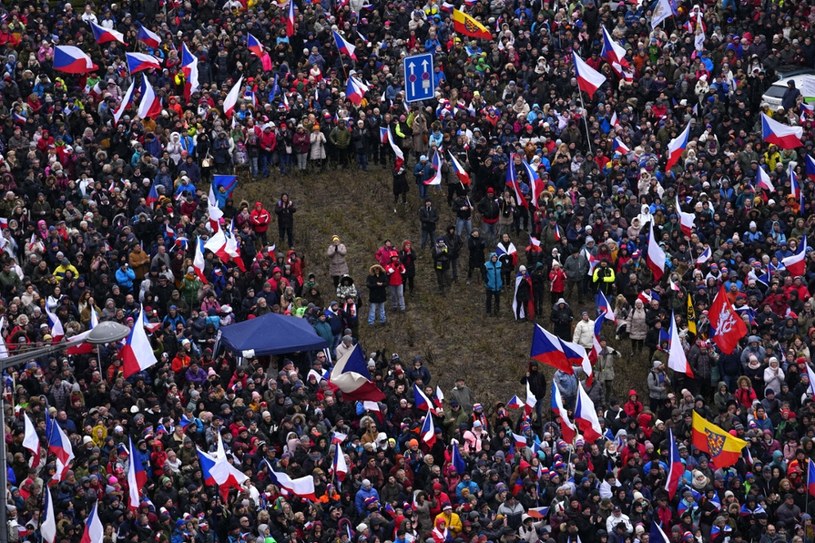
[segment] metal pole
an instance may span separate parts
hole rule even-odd
[[[587,121],[588,112],[585,106],[582,94],[582,90],[578,89],[578,93],[580,98],[581,106],[583,110],[583,118],[586,131],[588,149],[589,153],[592,153],[591,141],[591,137],[589,132],[588,119]]]
[[[0,395],[0,492],[2,495],[2,504],[0,504],[0,543],[8,543],[8,534],[9,528],[7,516],[7,506],[8,502],[7,495],[7,463],[6,454],[4,398],[5,388],[5,384],[3,384],[2,391]],[[0,372],[0,380],[2,377],[2,372]]]

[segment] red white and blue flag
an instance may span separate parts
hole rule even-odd
[[[26,412],[23,413],[24,421],[24,438],[22,443],[23,447],[30,451],[32,455],[29,461],[29,466],[36,469],[40,468],[41,456],[40,439],[36,432],[35,426]]]
[[[124,35],[120,32],[100,26],[92,21],[88,21],[90,25],[95,40],[97,44],[102,44],[114,41],[127,45],[124,40]]]
[[[43,490],[44,504],[44,518],[40,527],[40,533],[43,539],[47,543],[52,543],[56,542],[57,530],[55,515],[55,510],[53,502],[53,497],[50,489],[47,485]]]
[[[139,23],[138,26],[137,39],[149,47],[154,49],[158,48],[162,40],[159,35],[153,32],[145,27]]]
[[[666,255],[663,249],[660,247],[655,238],[653,226],[653,221],[649,221],[649,233],[646,257],[646,262],[653,275],[654,281],[659,282],[665,271],[666,259]]]
[[[338,443],[334,445],[334,456],[331,470],[336,479],[343,482],[348,472],[348,468],[343,451]]]
[[[771,180],[769,175],[763,167],[759,164],[756,174],[756,181],[757,187],[762,188],[769,192],[774,192],[775,188]]]
[[[678,196],[677,196],[675,205],[677,214],[679,215],[680,223],[680,228],[683,233],[686,237],[691,237],[695,224],[695,213],[687,213],[682,211],[680,203]]]
[[[353,105],[358,106],[362,103],[365,94],[370,89],[366,84],[356,78],[354,75],[350,75],[347,82],[346,89],[346,97]]]
[[[161,114],[162,106],[161,99],[156,93],[146,76],[144,76],[142,81],[141,92],[141,100],[137,110],[137,116],[142,119],[156,118]]]
[[[125,378],[128,378],[155,365],[157,361],[144,327],[144,312],[142,307],[134,321],[133,326],[121,350],[121,357],[123,361],[123,373]]]
[[[431,160],[432,173],[431,176],[422,182],[426,185],[440,185],[442,180],[441,159],[438,149],[436,149]]]
[[[62,45],[54,47],[53,65],[53,69],[64,73],[77,74],[85,74],[97,70],[98,66],[92,62],[90,56],[76,46],[68,45]]]
[[[633,81],[633,73],[629,62],[625,57],[626,51],[621,45],[614,41],[611,35],[603,25],[603,44],[600,57],[607,61],[618,77],[628,81]]]
[[[534,168],[524,159],[522,163],[526,171],[531,193],[531,202],[533,206],[537,207],[540,196],[545,188],[536,169]]]
[[[431,400],[424,394],[418,385],[414,383],[413,387],[414,397],[414,407],[419,410],[425,411],[433,407]]]
[[[286,21],[286,36],[290,38],[295,34],[295,11],[294,0],[289,0],[288,5]]]
[[[47,304],[45,304],[45,312],[50,329],[50,334],[52,338],[52,343],[56,343],[62,340],[65,334],[63,326],[58,316],[51,311]]]
[[[799,200],[801,195],[801,187],[800,182],[791,161],[788,168],[788,174],[790,185],[790,193],[794,199]]]
[[[199,87],[198,58],[192,54],[185,43],[182,43],[181,66],[181,70],[185,77],[185,84],[184,89],[185,99],[189,100],[189,96],[197,91]]]
[[[581,91],[586,92],[591,100],[595,93],[606,80],[605,76],[587,64],[577,53],[573,52],[573,59],[578,86]]]
[[[677,163],[688,144],[690,131],[690,121],[683,131],[675,138],[669,142],[667,152],[667,160],[665,168],[666,173],[670,171],[673,166]]]
[[[605,319],[614,322],[616,319],[616,315],[609,301],[602,290],[598,290],[595,301],[598,314],[598,319]]]
[[[361,346],[358,344],[339,359],[331,372],[330,383],[342,392],[342,399],[346,401],[370,401],[377,402],[385,399],[385,395],[373,382],[367,367],[367,363],[363,355]]]
[[[577,382],[578,392],[574,414],[575,423],[585,438],[589,442],[594,442],[603,436],[603,431],[598,418],[595,405],[583,387],[582,383]]]
[[[389,126],[387,129],[387,138],[390,145],[395,155],[394,162],[394,170],[398,171],[404,166],[405,160],[403,151],[399,147],[395,142],[393,136],[392,131]]]
[[[460,183],[464,187],[470,186],[471,181],[470,176],[452,153],[448,151],[454,171]]]
[[[570,374],[573,373],[572,365],[567,359],[562,347],[561,341],[559,337],[549,332],[539,324],[536,324],[534,328],[530,354],[530,358],[544,364],[555,368]]]
[[[421,437],[423,442],[426,443],[428,448],[432,448],[435,443],[436,439],[435,433],[435,429],[432,412],[428,410],[422,425],[421,432]]]
[[[46,438],[48,445],[48,451],[56,456],[56,471],[54,477],[57,481],[63,481],[66,475],[70,464],[75,457],[73,452],[71,443],[67,436],[59,425],[52,418],[44,409]]]
[[[151,55],[134,52],[126,52],[126,60],[129,72],[132,75],[138,72],[151,69],[161,69],[161,60]]]
[[[802,138],[803,136],[803,127],[794,127],[786,125],[775,120],[761,112],[762,130],[762,137],[764,142],[777,145],[780,149],[793,149],[803,146]]]
[[[511,189],[515,197],[516,204],[525,208],[528,208],[528,202],[522,193],[518,179],[513,156],[509,155],[506,175],[505,180],[505,185]]]
[[[224,113],[228,118],[232,116],[238,100],[242,93],[241,91],[243,82],[243,76],[241,76],[224,99],[223,106]]]
[[[685,375],[690,378],[695,378],[694,374],[688,360],[680,339],[677,329],[674,312],[672,310],[669,331],[669,346],[668,367],[676,373]]]
[[[513,395],[513,397],[508,401],[506,405],[507,409],[509,409],[516,410],[521,408],[522,404],[520,400],[517,396],[518,395]]]
[[[356,60],[355,51],[355,46],[349,42],[340,34],[336,31],[332,31],[333,37],[336,45],[340,53],[345,55],[354,60]]]
[[[248,33],[247,38],[247,49],[252,53],[259,58],[262,58],[264,51],[264,47],[262,43],[254,36],[250,33]]]
[[[141,462],[135,454],[136,450],[133,446],[132,438],[129,438],[128,461],[128,470],[127,474],[128,490],[128,506],[130,510],[136,510],[140,507],[142,490],[147,482],[147,474]]]
[[[673,429],[668,429],[668,477],[666,481],[665,488],[669,496],[669,500],[672,500],[676,494],[679,482],[684,474],[685,467],[681,460],[677,444],[673,433]]]
[[[560,426],[563,439],[568,443],[572,443],[578,432],[574,423],[568,418],[568,414],[564,406],[561,393],[554,382],[552,383],[551,400],[551,409],[558,419]]]
[[[805,171],[806,177],[811,180],[815,180],[815,159],[808,154],[805,157]]]
[[[80,540],[80,543],[103,543],[104,539],[104,528],[98,514],[98,501],[93,504],[89,515],[85,522],[83,534]]]
[[[808,459],[807,466],[807,483],[806,481],[808,492],[809,494],[815,496],[815,463],[812,459]]]
[[[612,152],[616,152],[620,153],[624,155],[631,153],[631,149],[619,138],[615,137],[612,143]]]
[[[801,276],[803,275],[806,269],[806,258],[807,242],[806,235],[804,234],[797,253],[782,259],[782,263],[792,277]]]
[[[289,475],[284,472],[280,472],[273,470],[267,459],[266,462],[271,480],[280,487],[287,493],[301,498],[305,498],[313,501],[317,501],[313,477],[312,475],[307,475],[293,480]]]

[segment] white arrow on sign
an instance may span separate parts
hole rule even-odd
[[[411,87],[411,94],[415,96],[416,92],[415,91],[415,86],[416,76],[414,75],[416,63],[412,61],[408,63],[409,71],[409,76],[408,80],[410,81]]]

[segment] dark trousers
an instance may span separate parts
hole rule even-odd
[[[279,224],[279,238],[281,247],[285,239],[287,242],[289,247],[294,247],[293,238],[293,227],[285,225]]]
[[[499,311],[500,301],[500,291],[494,291],[487,289],[486,292],[486,311],[488,315],[493,315],[497,316]],[[494,302],[494,308],[493,305],[493,300]]]

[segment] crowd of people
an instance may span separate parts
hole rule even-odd
[[[54,502],[58,542],[79,542],[92,507],[102,521],[105,542],[428,543],[649,543],[657,523],[670,543],[813,543],[815,502],[808,499],[815,422],[809,373],[815,338],[815,259],[808,253],[804,274],[792,274],[781,263],[813,235],[813,114],[794,82],[783,94],[781,108],[764,102],[763,95],[789,65],[815,69],[812,3],[757,0],[658,2],[443,1],[361,0],[279,3],[262,0],[125,0],[111,4],[5,3],[0,8],[0,321],[7,354],[54,342],[57,318],[68,338],[89,329],[96,317],[132,326],[143,307],[157,364],[125,379],[120,347],[106,345],[94,352],[44,357],[3,373],[8,471],[6,539],[40,542],[46,493]],[[415,258],[429,250],[441,293],[460,278],[484,285],[487,314],[538,321],[562,338],[593,348],[596,292],[613,304],[617,322],[606,326],[589,391],[606,434],[595,442],[565,441],[548,408],[551,390],[540,364],[532,362],[521,382],[538,401],[530,411],[478,402],[491,376],[470,375],[444,391],[421,356],[367,352],[367,370],[386,398],[376,405],[346,401],[323,375],[360,341],[360,315],[373,327],[387,322],[388,312],[406,310],[405,293],[414,290]],[[286,194],[251,204],[226,187],[208,190],[215,173],[267,179],[314,176],[337,168],[393,177],[393,207],[415,205],[419,246],[385,243],[364,282],[349,275],[350,253],[337,235],[319,263],[295,250],[297,204]],[[325,352],[239,361],[217,345],[219,328],[273,311],[307,319],[331,347]],[[724,467],[690,443],[693,412],[749,443],[740,461]],[[750,330],[733,352],[725,355],[710,340],[707,312],[721,285]],[[205,482],[196,449],[214,451],[220,434],[229,461],[249,478],[225,496]],[[406,104],[402,57],[425,52],[434,54],[433,100]],[[205,250],[203,267],[195,259],[198,242],[213,234],[211,207],[219,209],[243,260]],[[763,139],[758,113],[803,129],[803,147],[784,149]],[[694,378],[668,370],[663,333],[673,312]],[[46,410],[72,443],[75,459],[61,478],[45,432]],[[85,51],[99,68],[79,76],[54,70],[55,48],[66,44]],[[579,92],[571,52],[607,77],[593,95]],[[666,493],[669,428],[678,441],[683,472],[675,498]],[[665,276],[657,282],[643,259],[651,226],[667,257]],[[460,7],[493,33],[490,41],[454,30],[451,9]],[[270,471],[314,477],[314,498],[284,491]],[[121,106],[132,81],[139,97],[147,79],[161,102],[160,112],[138,115],[140,98]],[[552,379],[569,413],[574,408],[578,373],[558,371]],[[640,391],[614,382],[623,360],[645,363]],[[148,475],[138,508],[129,507],[128,466],[138,463]],[[162,67],[131,75],[125,62],[126,50],[158,57]],[[24,443],[26,415],[41,438],[43,462],[36,464]],[[667,145],[691,124],[682,158],[666,172]],[[604,31],[627,52],[625,61],[603,57]],[[190,92],[190,72],[181,68],[185,48],[197,59],[198,90]],[[224,101],[240,76],[245,84],[232,115],[224,115]],[[96,44],[92,25],[122,33],[122,40]],[[344,480],[332,471],[337,442],[349,468]],[[345,95],[351,75],[367,89],[362,97]],[[683,231],[678,206],[695,217],[691,235]],[[653,15],[667,6],[673,14],[652,26]],[[359,219],[375,202],[360,194]],[[425,181],[438,178],[444,191],[428,190]],[[334,31],[354,47],[339,51]],[[420,407],[414,388],[434,404]],[[796,175],[803,195],[797,198],[790,176]],[[756,182],[761,167],[771,182]],[[422,434],[429,416],[436,430]],[[247,47],[250,33],[262,46]]]

